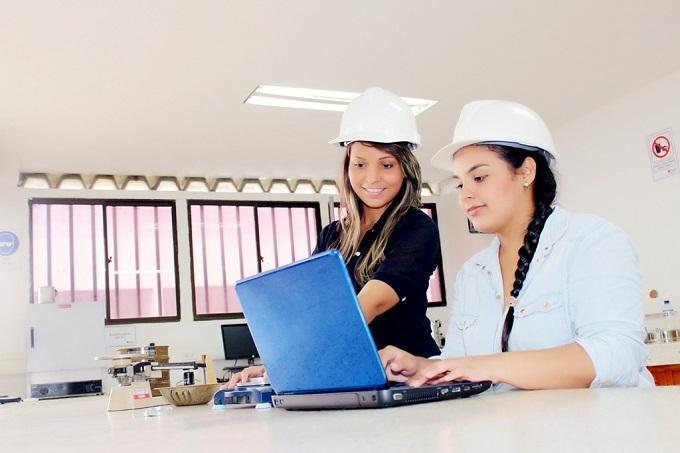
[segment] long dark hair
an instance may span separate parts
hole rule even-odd
[[[519,251],[519,257],[511,294],[512,298],[517,298],[522,288],[537,248],[541,233],[548,218],[553,211],[552,204],[556,196],[556,190],[557,186],[555,176],[550,167],[546,155],[542,150],[532,151],[517,148],[495,145],[488,147],[494,151],[504,160],[515,169],[519,168],[528,157],[536,162],[536,173],[532,192],[534,204],[534,212],[525,234],[523,244]],[[514,319],[514,308],[511,304],[505,319],[502,340],[502,350],[506,351]]]
[[[366,142],[362,141],[363,144],[388,153],[395,157],[399,163],[404,176],[402,187],[391,203],[384,215],[388,216],[384,226],[367,252],[355,267],[355,277],[358,283],[362,286],[370,279],[384,259],[384,254],[388,241],[398,222],[409,209],[421,207],[420,191],[422,179],[420,166],[412,151],[412,145],[406,142],[386,143]],[[349,176],[349,168],[351,149],[351,143],[348,147],[342,167],[342,174],[340,191],[342,204],[347,210],[347,215],[341,222],[341,233],[336,243],[331,246],[339,249],[347,263],[358,250],[359,246],[361,220],[364,212],[363,203],[351,187]]]

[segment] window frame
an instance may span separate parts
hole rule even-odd
[[[243,312],[220,313],[210,314],[198,314],[196,308],[196,291],[194,263],[194,249],[192,223],[192,206],[233,206],[237,207],[244,206],[252,207],[254,211],[256,250],[258,258],[257,263],[258,274],[262,272],[262,259],[260,243],[260,228],[258,214],[258,208],[262,207],[267,208],[313,208],[315,212],[317,233],[317,238],[320,233],[322,228],[321,217],[321,203],[318,201],[278,201],[256,200],[226,200],[204,199],[186,199],[186,205],[188,224],[189,256],[192,311],[194,321],[228,320],[231,319],[246,319]]]
[[[177,223],[176,200],[160,199],[107,199],[104,203],[103,221],[104,225],[104,247],[106,263],[105,281],[106,287],[106,312],[105,325],[113,325],[147,323],[180,322],[181,318],[180,285],[178,248],[178,232]],[[176,310],[176,316],[171,316],[135,318],[111,319],[110,316],[109,276],[108,225],[108,219],[106,209],[109,205],[115,207],[124,206],[171,207],[171,213],[173,246]]]
[[[98,198],[74,198],[60,197],[38,198],[28,199],[29,213],[29,261],[30,273],[29,300],[32,304],[34,289],[33,232],[33,205],[37,204],[54,205],[102,205],[102,228],[103,236],[105,308],[106,308],[104,325],[117,325],[147,323],[179,322],[181,318],[180,288],[179,269],[178,242],[176,199],[120,199]],[[108,222],[106,208],[110,206],[147,206],[170,207],[172,224],[175,287],[176,309],[176,316],[135,318],[110,319],[109,257],[108,244]]]
[[[37,204],[40,205],[87,205],[91,206],[96,205],[103,205],[102,200],[94,199],[66,198],[28,198],[29,248],[29,273],[30,277],[28,299],[30,304],[34,304],[34,295],[35,291],[34,280],[34,249],[33,206]],[[106,261],[102,264],[106,267]],[[106,281],[106,274],[104,277]]]
[[[435,302],[428,302],[428,308],[433,307],[443,307],[447,306],[446,290],[446,286],[444,277],[443,264],[443,258],[441,248],[441,237],[440,239],[439,248],[439,252],[437,268],[439,276],[441,296],[443,300]],[[431,217],[436,226],[439,232],[439,227],[437,211],[437,204],[433,202],[428,203],[422,203],[422,208],[430,209],[432,215]]]

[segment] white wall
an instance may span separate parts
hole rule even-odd
[[[622,227],[631,236],[640,258],[645,290],[658,289],[661,298],[674,298],[676,308],[680,306],[680,174],[653,183],[645,138],[650,134],[669,127],[673,128],[676,152],[680,143],[680,70],[668,76],[612,102],[556,130],[555,137],[561,159],[560,165],[560,203],[570,210],[596,213]]]
[[[11,231],[18,235],[20,242],[20,247],[16,254],[9,257],[0,257],[0,304],[2,304],[2,316],[0,316],[0,374],[7,374],[21,372],[25,367],[25,351],[18,346],[23,347],[26,313],[25,306],[20,302],[26,302],[28,294],[28,237],[27,230],[28,220],[25,214],[26,210],[21,199],[17,185],[19,164],[17,159],[7,154],[0,154],[0,231]]]

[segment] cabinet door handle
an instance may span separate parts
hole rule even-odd
[[[31,327],[30,330],[30,348],[33,349],[35,348],[35,340],[34,327]]]

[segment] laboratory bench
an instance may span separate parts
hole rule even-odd
[[[167,406],[159,410],[142,409],[116,412],[106,412],[107,400],[104,396],[13,403],[0,406],[0,452],[96,451],[101,452],[150,451],[235,451],[251,453],[262,452],[339,451],[357,453],[368,451],[469,452],[502,451],[515,452],[603,452],[678,451],[680,447],[680,387],[669,386],[652,388],[598,389],[488,392],[471,398],[385,409],[297,412],[274,409],[241,408],[216,410],[210,405],[181,407]]]

